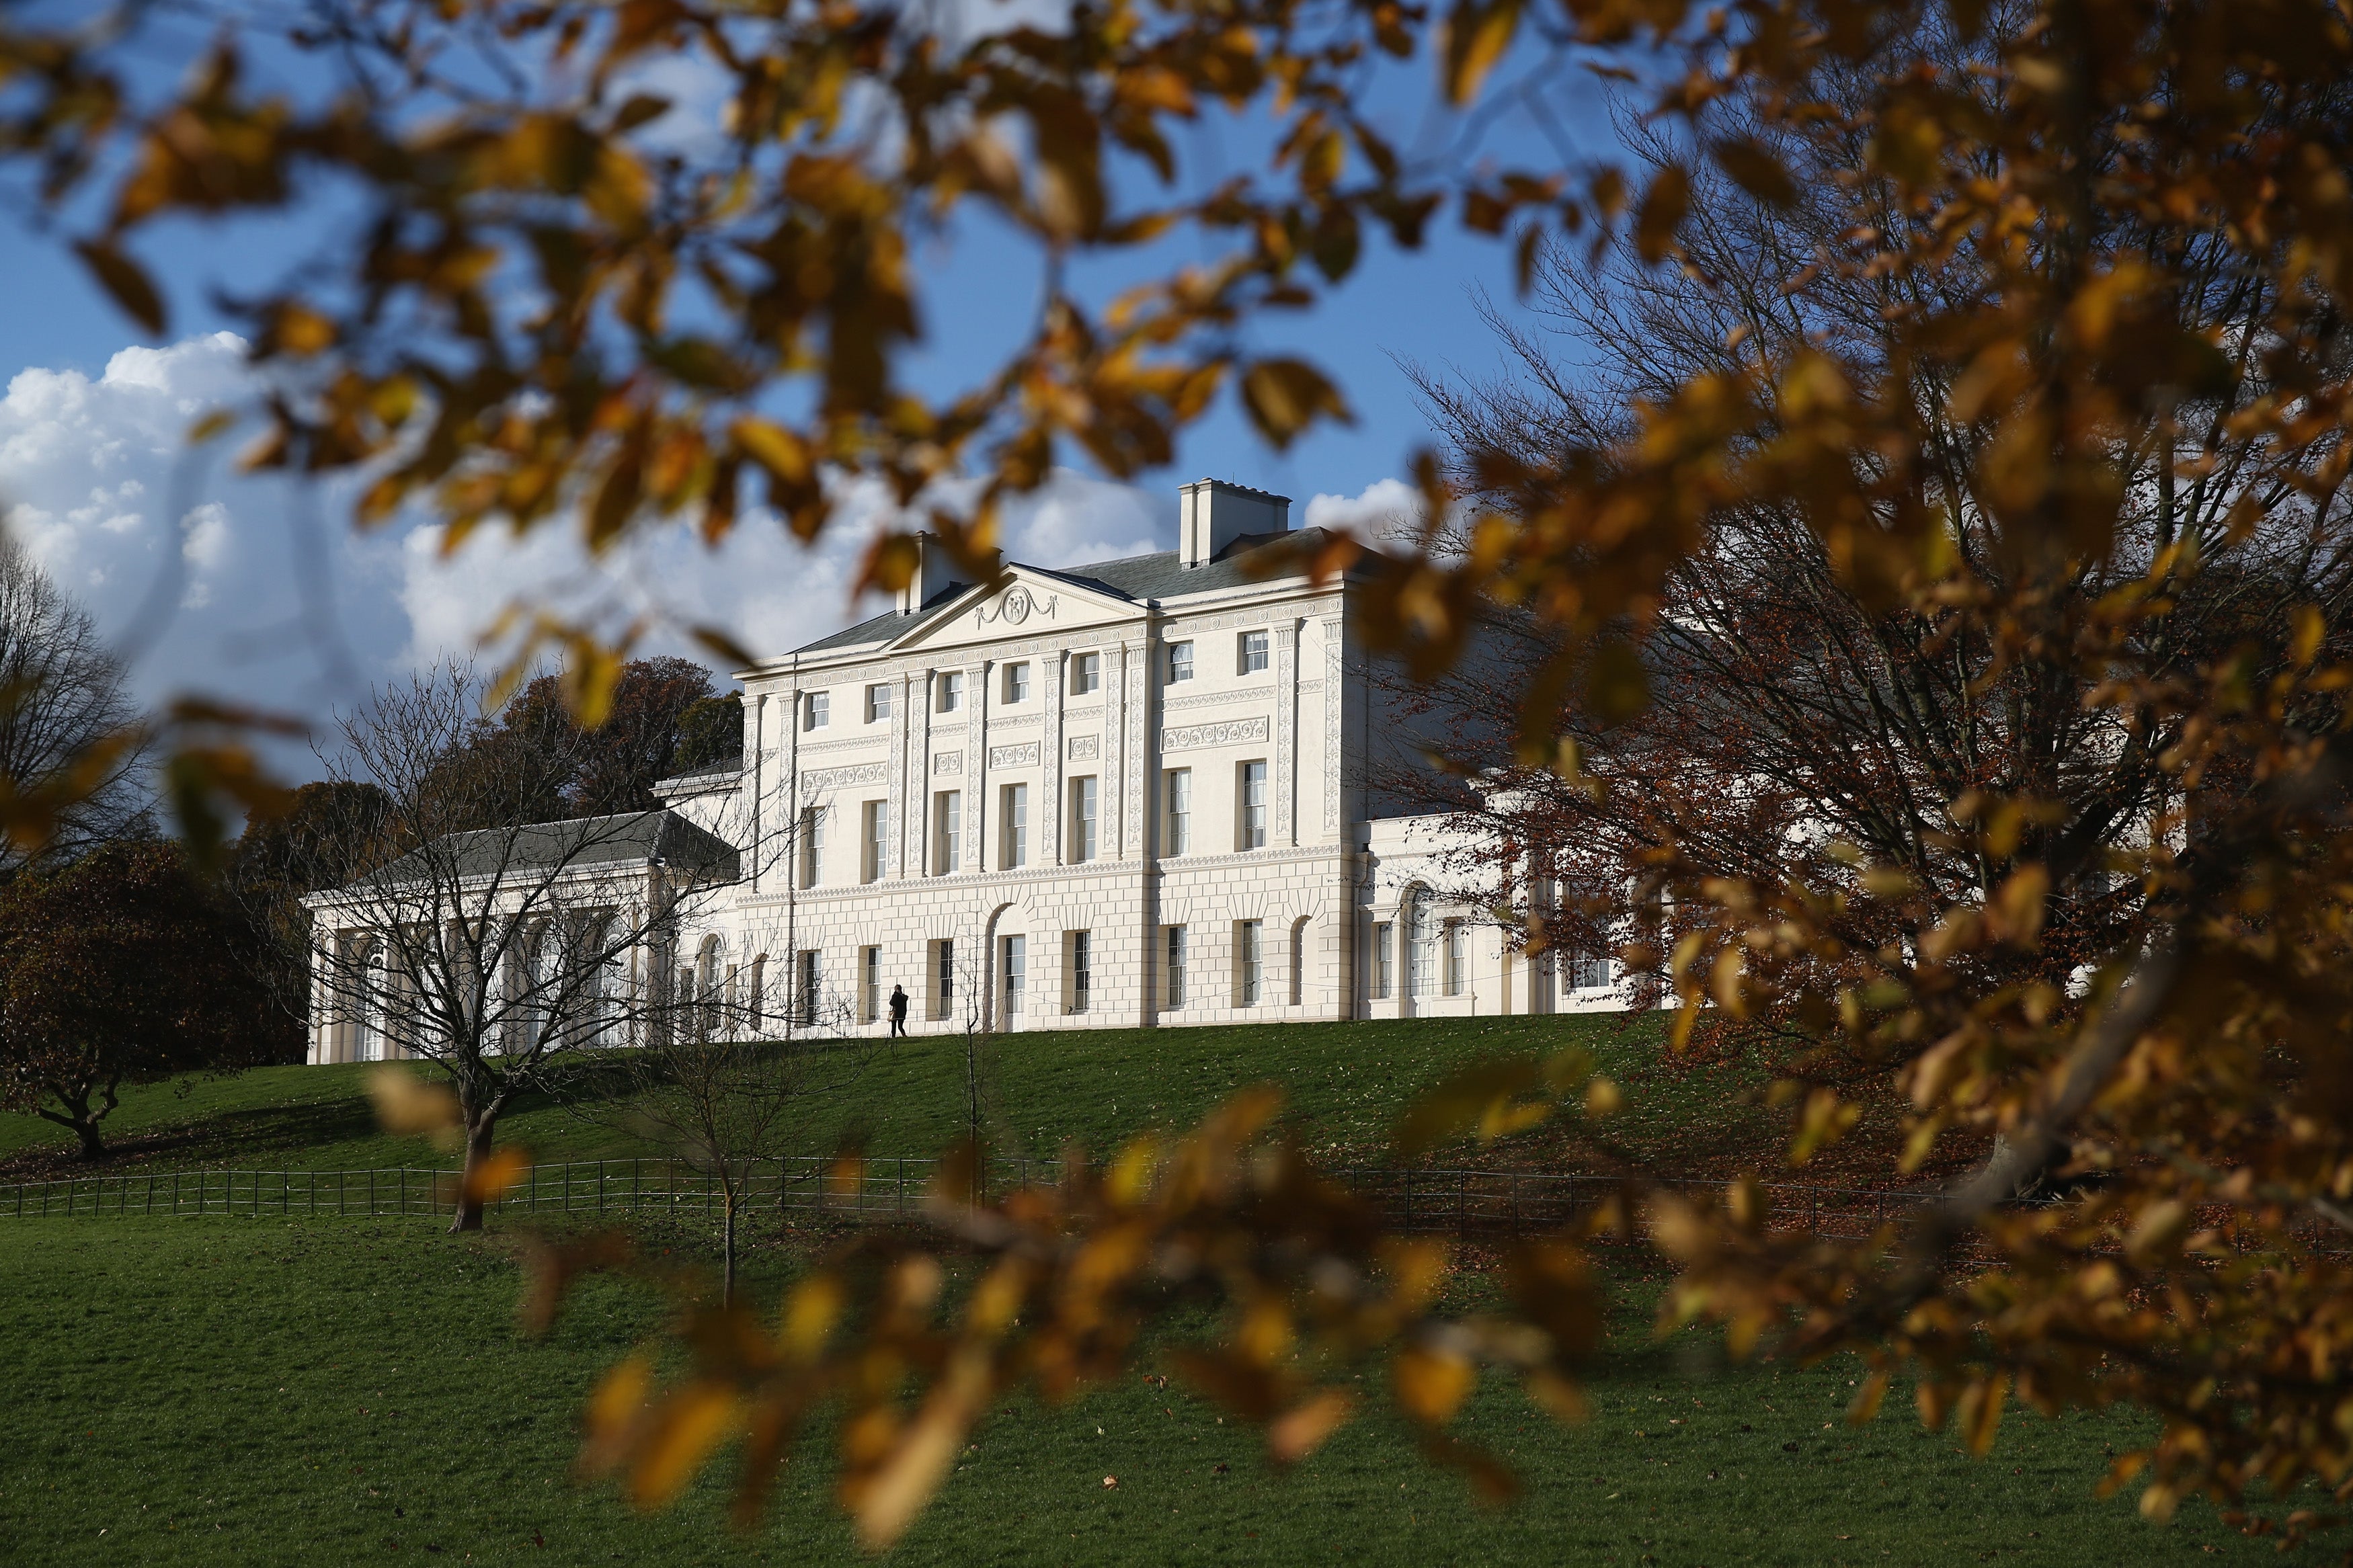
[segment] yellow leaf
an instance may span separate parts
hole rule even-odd
[[[2300,668],[2309,667],[2316,657],[2326,637],[2327,627],[2325,617],[2316,605],[2307,604],[2297,606],[2292,616],[2294,628],[2291,655],[2294,663]]]
[[[739,1401],[731,1388],[710,1383],[695,1383],[673,1394],[657,1408],[629,1480],[631,1500],[642,1510],[659,1509],[673,1502],[735,1423]]]
[[[1986,1379],[1972,1382],[1964,1389],[1956,1405],[1956,1419],[1966,1445],[1973,1454],[1982,1457],[1991,1449],[2000,1424],[2007,1394],[2008,1374],[1996,1373]]]
[[[860,1542],[871,1551],[893,1545],[943,1482],[985,1395],[987,1364],[980,1352],[967,1346],[957,1356],[915,1420],[909,1424],[895,1447],[858,1496],[855,1510]]]
[[[375,1069],[368,1075],[367,1089],[382,1129],[394,1135],[420,1135],[444,1131],[460,1126],[460,1110],[457,1097],[447,1085],[424,1081],[409,1069],[386,1064]]]
[[[1475,97],[1484,79],[1506,51],[1515,32],[1519,13],[1518,0],[1498,0],[1483,6],[1474,0],[1459,0],[1446,25],[1446,89],[1451,101],[1461,106]]]
[[[1271,1422],[1267,1429],[1270,1453],[1278,1464],[1292,1464],[1314,1452],[1351,1415],[1355,1401],[1342,1390],[1324,1390]]]
[[[1668,163],[1653,178],[1636,215],[1635,237],[1638,251],[1645,260],[1656,262],[1664,258],[1688,208],[1689,177],[1678,164]]]
[[[1891,1383],[1890,1373],[1884,1368],[1874,1368],[1863,1380],[1854,1398],[1850,1405],[1846,1418],[1852,1424],[1859,1426],[1873,1420],[1878,1412]]]
[[[779,1339],[789,1354],[805,1363],[817,1360],[840,1317],[845,1302],[845,1290],[839,1278],[829,1272],[818,1274],[796,1285],[786,1297]]]
[[[1335,386],[1316,369],[1293,358],[1261,360],[1250,365],[1242,377],[1242,392],[1247,410],[1257,427],[1278,449],[1284,449],[1319,416],[1345,424],[1354,424],[1354,416]]]
[[[469,1170],[466,1178],[466,1191],[469,1198],[477,1202],[491,1202],[502,1195],[529,1168],[529,1155],[519,1148],[508,1147],[493,1151]]]
[[[2022,867],[2007,879],[1995,896],[1994,904],[2006,940],[2020,947],[2034,947],[2044,916],[2050,881],[2048,871],[2040,862]]]
[[[632,1354],[612,1368],[599,1382],[587,1403],[586,1422],[591,1450],[583,1459],[592,1471],[608,1468],[619,1451],[614,1446],[645,1413],[653,1381],[652,1366],[644,1353]]]
[[[780,479],[796,486],[808,482],[812,470],[807,447],[797,436],[766,419],[747,416],[735,420],[729,432],[737,449]]]
[[[1490,1138],[1499,1127],[1534,1124],[1514,1115],[1513,1100],[1544,1086],[1541,1066],[1532,1058],[1509,1058],[1477,1063],[1454,1074],[1427,1090],[1411,1104],[1392,1135],[1398,1152],[1410,1158],[1475,1127]],[[1539,1101],[1533,1120],[1540,1121],[1549,1110]]]
[[[332,346],[337,335],[333,323],[322,314],[298,301],[288,301],[280,308],[276,315],[274,334],[277,346],[291,355],[305,357],[318,353]]]
[[[1465,1356],[1414,1345],[1398,1353],[1393,1365],[1393,1380],[1399,1405],[1415,1419],[1430,1426],[1440,1426],[1450,1421],[1476,1384],[1476,1372]]]
[[[2137,1267],[2147,1267],[2172,1247],[2186,1230],[2192,1216],[2189,1205],[2177,1198],[2164,1198],[2151,1204],[2142,1211],[2126,1241],[2126,1256]]]

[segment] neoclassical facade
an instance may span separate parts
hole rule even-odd
[[[671,806],[712,826],[740,820],[770,853],[753,856],[720,934],[733,965],[760,964],[774,1010],[816,1016],[842,1003],[857,1023],[877,1020],[894,985],[910,994],[910,1028],[1008,1030],[1587,1010],[1618,1005],[1602,965],[1521,962],[1476,909],[1443,903],[1445,818],[1379,816],[1364,784],[1366,755],[1388,728],[1355,636],[1356,585],[1269,567],[1265,548],[1289,536],[1287,499],[1207,479],[1183,488],[1178,550],[1058,571],[1013,563],[994,586],[959,586],[930,553],[894,609],[741,674],[747,713],[744,765],[666,783]]]
[[[1599,1010],[1619,1005],[1605,963],[1521,958],[1477,907],[1447,901],[1449,825],[1441,816],[1384,816],[1365,784],[1368,754],[1404,731],[1365,670],[1354,582],[1314,580],[1266,548],[1290,538],[1287,499],[1208,479],[1183,487],[1178,550],[1057,571],[1014,563],[993,585],[955,584],[944,554],[928,550],[893,609],[742,672],[746,737],[742,763],[663,782],[668,808],[744,851],[736,879],[675,938],[678,984],[723,988],[765,1032],[818,1025],[882,1028],[892,987],[907,991],[911,1031],[1012,1030]]]

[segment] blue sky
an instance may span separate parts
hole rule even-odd
[[[280,219],[213,231],[189,223],[153,237],[142,253],[174,305],[170,337],[152,343],[88,279],[57,237],[34,234],[15,216],[0,224],[0,498],[15,531],[111,632],[142,649],[133,681],[149,700],[196,689],[313,717],[399,668],[470,647],[501,606],[522,596],[578,608],[653,609],[677,621],[721,624],[756,651],[779,651],[859,615],[845,586],[871,511],[807,554],[756,519],[716,558],[679,534],[647,538],[623,559],[591,568],[564,533],[544,531],[518,546],[491,539],[445,563],[431,520],[415,516],[377,535],[353,534],[344,490],[240,478],[180,449],[176,434],[209,404],[237,395],[237,346],[210,299],[216,289],[257,289],[305,247],[332,234],[332,203],[313,203]],[[1185,437],[1177,463],[1128,489],[1074,468],[1010,521],[1007,546],[1016,558],[1061,564],[1173,544],[1175,486],[1194,477],[1215,476],[1292,495],[1320,521],[1361,521],[1393,501],[1411,452],[1429,439],[1398,358],[1488,372],[1497,361],[1473,295],[1513,296],[1508,248],[1439,222],[1422,252],[1405,257],[1370,241],[1357,274],[1319,310],[1258,324],[1245,342],[1249,351],[1304,353],[1339,380],[1359,416],[1354,427],[1322,426],[1280,455],[1257,439],[1229,399]],[[976,383],[1036,305],[1036,271],[1017,244],[972,237],[918,257],[929,312],[927,342],[902,374],[937,395]],[[1204,178],[1241,163],[1255,138],[1246,124],[1203,130],[1183,151]],[[1407,143],[1429,125],[1427,82],[1418,72],[1384,82],[1380,99]],[[132,625],[173,552],[177,517],[183,580],[177,608],[162,626]],[[1080,279],[1090,295],[1187,254],[1167,247]],[[1504,118],[1495,141],[1507,151],[1535,151],[1527,128]]]

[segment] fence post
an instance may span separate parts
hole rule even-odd
[[[1458,1172],[1458,1237],[1467,1242],[1468,1230],[1467,1213],[1467,1172]]]

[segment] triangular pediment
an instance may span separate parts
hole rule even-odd
[[[886,647],[890,652],[987,643],[1019,637],[1039,637],[1128,619],[1136,614],[1136,604],[1121,595],[1051,572],[1012,563],[996,584],[968,588]]]

